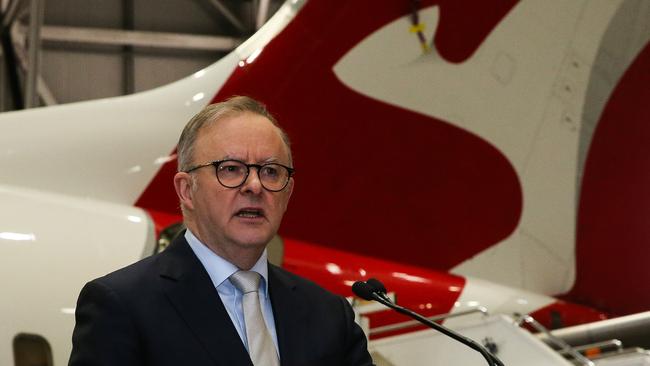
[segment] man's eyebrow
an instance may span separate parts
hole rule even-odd
[[[259,164],[272,163],[276,163],[280,162],[280,159],[272,156],[273,157],[268,157],[264,159],[257,161],[253,163]],[[247,162],[244,160],[247,160],[240,157],[227,154],[220,159],[217,160],[235,160],[243,162]]]
[[[271,157],[264,159],[258,162],[259,163],[275,163],[279,162],[279,159],[275,157]]]

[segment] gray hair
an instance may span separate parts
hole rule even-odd
[[[289,162],[292,166],[292,156],[289,137],[285,132],[278,124],[275,118],[271,115],[263,104],[252,98],[245,96],[234,96],[222,102],[208,105],[191,119],[182,131],[178,144],[177,149],[178,171],[185,171],[191,168],[194,151],[194,147],[199,131],[205,126],[216,122],[227,117],[235,116],[243,113],[248,112],[260,115],[268,119],[279,131],[282,139],[287,147],[289,158]]]

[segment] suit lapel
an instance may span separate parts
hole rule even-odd
[[[302,359],[298,354],[303,348],[300,343],[303,338],[301,335],[304,331],[305,323],[303,321],[308,314],[308,309],[305,308],[305,302],[300,300],[300,295],[297,289],[297,284],[288,276],[275,266],[269,263],[269,288],[273,310],[281,362],[282,366],[287,366],[296,364],[295,360]]]
[[[245,348],[215,288],[203,266],[194,254],[181,233],[166,251],[160,255],[158,261],[163,291],[184,321],[218,365],[250,365],[251,361]]]

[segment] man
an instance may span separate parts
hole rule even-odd
[[[372,365],[364,334],[354,322],[353,312],[345,299],[327,292],[313,283],[267,263],[266,245],[276,233],[294,187],[292,160],[288,138],[262,105],[249,97],[235,97],[221,103],[208,106],[191,120],[184,129],[178,144],[178,172],[173,179],[187,229],[164,252],[90,282],[82,289],[77,306],[70,366],[95,365],[190,365],[257,366]]]

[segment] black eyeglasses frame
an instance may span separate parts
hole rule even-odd
[[[259,177],[259,173],[262,168],[269,165],[277,165],[285,168],[288,172],[287,178],[282,188],[275,190],[268,189],[260,178],[260,183],[265,190],[272,192],[279,192],[285,189],[289,182],[291,177],[293,177],[295,173],[295,169],[279,163],[272,162],[261,164],[248,164],[236,159],[222,159],[194,166],[184,171],[186,173],[190,173],[198,169],[209,166],[214,166],[215,170],[215,176],[221,185],[227,188],[238,188],[244,185],[250,175],[251,167],[257,168],[258,179]],[[241,164],[247,168],[246,175],[240,184],[236,186],[228,186],[221,182],[217,173],[219,166],[226,162],[235,162]]]

